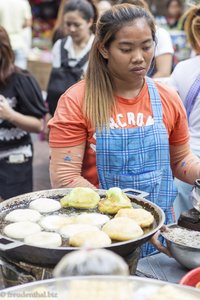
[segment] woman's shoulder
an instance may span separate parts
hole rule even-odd
[[[186,72],[190,71],[192,67],[193,68],[198,67],[199,69],[200,63],[200,55],[199,55],[192,57],[188,59],[181,61],[176,65],[174,70],[173,73],[181,70],[182,72],[182,70]]]
[[[37,90],[41,92],[41,88],[40,88],[39,84],[36,79],[28,70],[24,70],[20,69],[17,68],[14,72],[13,75],[15,79],[15,82],[17,86],[21,86],[23,88],[28,89],[26,90],[30,89],[30,87],[34,86]]]
[[[73,85],[67,89],[63,95],[62,94],[63,99],[66,99],[67,97],[67,102],[70,98],[73,102],[74,101],[82,103],[84,97],[85,91],[85,80],[81,80]]]
[[[14,70],[13,75],[15,78],[20,80],[21,79],[23,80],[25,78],[31,78],[35,77],[27,70],[25,69],[21,69],[17,67],[16,66],[15,72]]]

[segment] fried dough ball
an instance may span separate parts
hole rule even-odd
[[[128,209],[120,209],[116,215],[115,214],[115,218],[120,217],[127,217],[133,220],[140,226],[143,228],[145,227],[149,227],[154,221],[154,218],[152,214],[146,210],[141,208],[135,209],[130,209],[126,208]]]
[[[117,217],[119,218],[114,218],[106,223],[102,228],[102,232],[103,231],[108,234],[108,235],[112,240],[121,241],[132,240],[138,238],[143,235],[143,231],[139,225],[136,222],[129,218],[123,217]]]
[[[106,198],[101,200],[99,203],[98,207],[100,212],[110,214],[115,214],[122,208],[131,208],[132,206],[130,199],[127,196],[120,188],[116,187],[112,188],[110,188],[106,193]]]
[[[100,197],[98,193],[94,190],[90,188],[82,187],[77,187],[73,189],[72,190],[68,195],[67,195],[63,197],[60,201],[62,207],[72,207],[76,208],[85,209],[95,208],[100,200]]]

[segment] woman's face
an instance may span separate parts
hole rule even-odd
[[[73,42],[78,44],[83,42],[83,41],[88,39],[90,35],[90,29],[92,25],[92,19],[89,21],[85,20],[79,11],[71,11],[64,14],[64,26],[69,35],[72,37],[73,41]]]
[[[126,25],[119,30],[115,36],[115,40],[111,44],[108,49],[105,49],[105,53],[101,52],[103,56],[108,62],[107,66],[109,71],[112,78],[122,80],[127,82],[131,82],[143,79],[147,72],[150,66],[152,59],[154,55],[154,43],[151,30],[145,19],[141,18],[134,21]]]
[[[168,14],[172,17],[178,17],[180,16],[182,12],[182,8],[179,3],[175,0],[173,1],[172,1],[168,7]]]

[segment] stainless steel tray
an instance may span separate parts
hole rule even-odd
[[[64,299],[69,300],[72,298],[64,297],[60,297],[60,293],[62,286],[66,294],[71,283],[73,283],[77,280],[85,281],[84,280],[92,282],[94,280],[98,281],[98,285],[102,282],[104,282],[110,286],[109,296],[112,296],[112,286],[117,287],[118,283],[124,286],[124,295],[127,292],[126,285],[130,288],[131,286],[132,293],[133,295],[123,299],[133,299],[148,300],[150,295],[158,291],[162,287],[166,285],[172,286],[176,288],[184,293],[184,299],[188,299],[189,295],[194,297],[191,299],[200,299],[200,289],[165,282],[157,280],[145,278],[141,278],[134,276],[123,277],[121,276],[86,276],[82,277],[71,277],[59,279],[52,279],[34,282],[22,285],[15,287],[5,289],[0,292],[0,299],[9,299],[11,298],[20,300],[32,297],[37,296],[37,299],[55,300],[60,299]],[[85,296],[89,296],[92,289],[82,290]],[[117,300],[123,298],[117,298]],[[113,299],[112,297],[109,299]]]

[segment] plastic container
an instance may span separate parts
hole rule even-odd
[[[183,277],[180,281],[180,284],[184,285],[193,286],[191,287],[196,287],[200,288],[200,267],[199,267],[197,268],[196,268],[190,271],[185,275]]]

